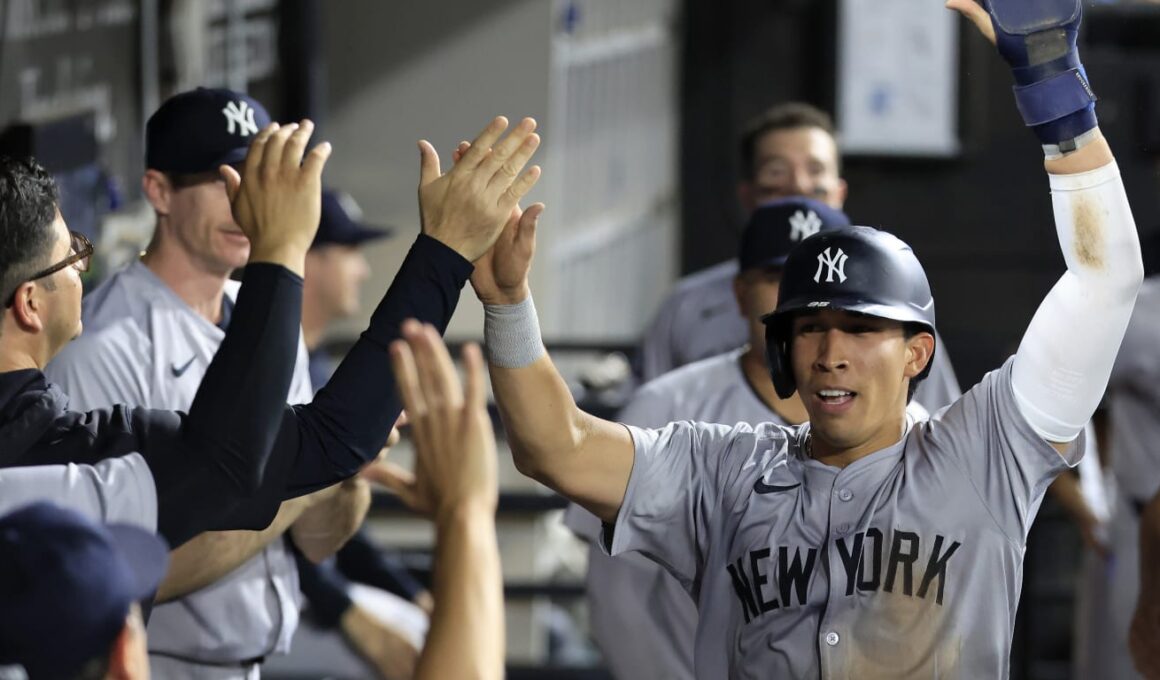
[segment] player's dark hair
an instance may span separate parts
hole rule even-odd
[[[819,128],[832,137],[836,136],[834,121],[828,113],[812,105],[801,102],[788,102],[771,107],[749,121],[744,130],[739,145],[742,174],[745,179],[753,179],[756,150],[759,140],[767,134],[779,130],[802,128]]]
[[[7,300],[16,288],[35,272],[45,266],[55,241],[52,225],[55,219],[58,202],[58,194],[55,182],[46,170],[32,159],[22,159],[0,156],[0,295],[0,299]]]
[[[914,322],[905,322],[902,327],[904,340],[909,340],[917,335],[921,333],[932,333],[925,325]],[[908,389],[907,401],[908,403],[912,400],[918,385],[926,376],[910,379]],[[933,361],[933,356],[927,361]]]

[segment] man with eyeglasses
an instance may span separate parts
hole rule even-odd
[[[256,126],[268,125],[270,117],[260,102],[235,91],[200,88],[170,97],[150,118],[146,127],[143,191],[157,215],[153,238],[140,260],[117,272],[86,298],[82,317],[89,331],[50,365],[47,375],[71,395],[75,407],[89,410],[117,403],[153,408],[187,410],[230,322],[240,284],[229,279],[233,271],[245,265],[251,245],[231,214],[226,188],[216,167],[243,159]],[[283,536],[287,529],[306,556],[317,562],[333,554],[360,523],[370,503],[367,482],[358,479],[285,503],[274,522],[263,532],[206,533],[174,552],[159,598],[149,625],[152,670],[155,677],[244,677],[271,653],[285,653],[298,623],[301,600],[295,558]],[[300,339],[288,403],[307,403],[313,398],[306,347]],[[140,355],[137,361],[122,361],[130,352]]]
[[[94,517],[135,516],[144,526],[157,529],[174,545],[227,518],[244,526],[270,521],[255,509],[251,515],[230,516],[262,481],[271,448],[282,426],[283,399],[278,390],[289,385],[305,251],[316,227],[318,199],[302,189],[317,185],[330,148],[326,144],[305,155],[305,165],[280,166],[283,156],[301,161],[312,126],[263,131],[262,144],[278,152],[252,158],[252,167],[281,169],[241,185],[235,172],[232,193],[245,230],[255,240],[247,276],[252,288],[239,307],[271,311],[239,326],[207,378],[188,416],[118,407],[87,413],[70,412],[67,396],[43,377],[42,368],[81,332],[81,270],[86,268],[93,248],[83,236],[70,232],[59,212],[55,182],[35,161],[0,158],[0,288],[5,304],[0,325],[0,510],[37,498],[64,499]],[[250,356],[255,343],[263,343],[268,353],[259,360]],[[197,451],[202,458],[184,462],[182,453]]]

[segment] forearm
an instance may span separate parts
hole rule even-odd
[[[326,386],[319,391],[312,403],[295,409],[302,449],[286,483],[287,493],[293,495],[315,490],[353,476],[367,463],[378,456],[402,408],[390,362],[389,345],[401,337],[401,323],[410,317],[432,324],[442,333],[455,310],[462,289],[472,270],[471,264],[448,247],[426,236],[419,236],[373,315],[369,325],[344,359]]]
[[[272,523],[263,531],[213,531],[202,533],[171,552],[169,568],[156,597],[156,602],[164,602],[182,597],[216,582],[249,560],[271,543],[281,537],[311,503],[307,497],[284,503]]]
[[[384,590],[413,602],[427,592],[424,588],[407,569],[405,565],[393,554],[385,552],[375,545],[364,531],[359,531],[347,541],[337,553],[336,566],[343,576],[351,580]]]
[[[1095,411],[1108,380],[1116,354],[1123,337],[1143,275],[1139,240],[1120,176],[1101,138],[1073,154],[1047,164],[1050,169],[1075,171],[1069,174],[1054,174],[1050,176],[1057,233],[1068,269],[1041,304],[1025,335],[1015,359],[1013,384],[1018,405],[1030,424],[1049,442],[1066,442],[1074,438]]]
[[[437,542],[435,555],[434,590],[436,604],[426,642],[415,675],[416,680],[433,680],[445,678],[503,678],[505,641],[501,569],[493,515],[465,505],[458,512],[437,521]]]
[[[633,446],[627,430],[621,425],[599,419],[579,409],[570,391],[549,357],[545,355],[527,368],[507,369],[489,365],[493,389],[517,469],[583,506],[605,521],[612,521],[619,510],[632,468]]]
[[[151,466],[158,491],[158,530],[174,547],[213,527],[261,486],[274,441],[278,436],[297,351],[303,280],[282,267],[257,263],[246,269],[245,282],[239,293],[233,322],[205,375],[187,417],[182,422],[175,442],[168,427],[148,428],[136,435],[143,440],[141,451]]]
[[[329,498],[315,504],[303,513],[290,529],[291,537],[304,556],[316,563],[320,562],[333,555],[356,533],[363,522],[371,502],[370,487],[366,481],[356,477],[339,484]]]

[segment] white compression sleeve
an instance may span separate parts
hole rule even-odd
[[[1093,414],[1102,397],[1131,314],[1143,274],[1139,240],[1117,165],[1113,162],[1096,170],[1070,175],[1049,175],[1057,233],[1068,269],[1040,305],[1023,338],[1014,362],[1012,384],[1017,406],[1034,430],[1050,442],[1067,442],[1075,438]]]

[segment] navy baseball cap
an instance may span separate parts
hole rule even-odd
[[[740,270],[783,266],[791,250],[801,241],[818,232],[849,226],[851,222],[845,213],[816,200],[804,197],[791,197],[760,204],[750,216],[742,235],[739,253]]]
[[[311,248],[332,244],[352,246],[357,246],[369,241],[389,236],[393,233],[393,229],[386,227],[373,227],[362,222],[362,211],[350,195],[336,190],[325,189],[322,193],[320,224]]]
[[[151,599],[163,578],[168,564],[168,549],[164,541],[152,533],[129,525],[101,525],[75,512],[47,502],[36,502],[0,518],[0,601],[4,615],[0,615],[0,677],[17,674],[14,669],[22,669],[30,679],[72,677],[87,661],[107,654],[124,625],[131,603]]]
[[[147,168],[170,173],[191,174],[216,170],[221,164],[236,164],[244,160],[251,140],[272,121],[267,111],[258,101],[246,95],[225,89],[198,88],[169,97],[147,121],[145,141],[145,164]]]

